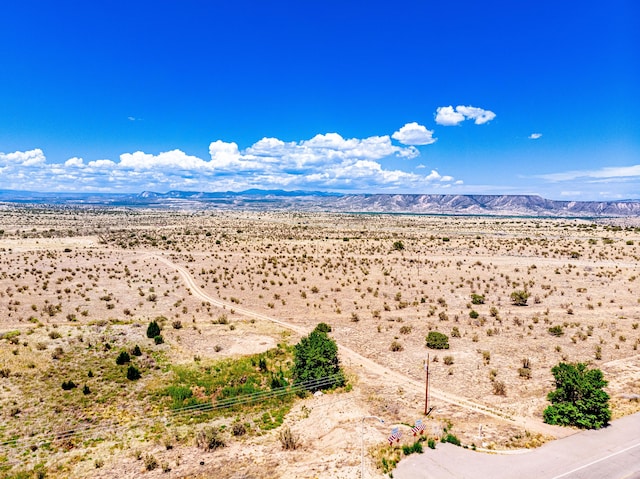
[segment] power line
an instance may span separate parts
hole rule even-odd
[[[115,423],[81,427],[55,433],[42,433],[28,437],[16,438],[0,443],[0,448],[8,448],[13,446],[35,444],[43,444],[55,440],[67,439],[74,437],[86,437],[99,432],[109,430],[115,432],[161,418],[174,418],[220,410],[254,402],[260,402],[288,395],[296,394],[305,390],[320,390],[331,386],[341,379],[341,375],[337,374],[298,383],[293,385],[255,393],[224,399],[220,401],[197,404],[171,410],[168,417],[162,411],[144,419],[125,424],[119,424]]]

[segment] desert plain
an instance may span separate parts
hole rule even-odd
[[[15,206],[0,207],[0,473],[7,477],[101,477],[360,478],[363,461],[366,477],[381,477],[402,454],[400,446],[416,441],[410,429],[418,418],[425,423],[425,435],[435,440],[452,433],[468,448],[495,452],[533,447],[576,431],[544,424],[541,417],[554,384],[550,369],[560,362],[583,362],[604,371],[614,419],[640,410],[640,221],[636,218],[550,218],[218,211],[180,211],[149,209]],[[250,357],[249,366],[279,379],[263,390],[286,391],[290,380],[281,374],[291,363],[291,348],[320,323],[331,325],[348,385],[319,395],[284,394],[243,403],[242,387],[252,373],[224,376],[225,384],[211,387],[216,375],[228,374],[224,366]],[[448,335],[449,349],[427,349],[425,339],[431,330]],[[198,438],[203,429],[216,430],[217,447],[204,448]],[[399,445],[390,448],[386,440],[394,426],[404,433]],[[151,321],[161,324],[161,343],[145,334]],[[217,408],[224,386],[236,387],[226,407]],[[425,416],[425,362],[429,359],[429,415]],[[125,377],[130,364],[141,374],[136,380]],[[116,364],[120,352],[132,352],[127,362]],[[525,298],[520,304],[512,298],[514,292]]]

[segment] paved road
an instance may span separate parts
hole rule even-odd
[[[510,479],[640,479],[640,412],[615,421],[605,429],[594,431],[584,431],[565,438],[548,443],[538,449],[514,455],[499,455],[476,452],[447,444],[438,444],[435,451],[428,449],[422,455],[415,455],[401,461],[392,476],[397,479],[475,479],[479,478]]]

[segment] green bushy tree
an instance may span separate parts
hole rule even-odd
[[[330,338],[327,333],[317,328],[307,336],[302,338],[294,348],[294,359],[293,376],[296,384],[305,384],[306,389],[312,391],[337,387],[344,384],[344,377],[340,367],[337,353],[338,349],[335,341]]]
[[[607,425],[611,417],[611,411],[609,407],[609,396],[603,389],[608,383],[604,379],[602,371],[598,369],[588,369],[584,363],[572,364],[560,363],[551,369],[556,385],[556,390],[549,393],[547,397],[552,404],[544,410],[543,416],[546,423],[567,426],[575,426],[587,429],[597,429]]]
[[[426,339],[426,346],[431,349],[449,349],[448,336],[442,333],[435,331],[430,331]]]

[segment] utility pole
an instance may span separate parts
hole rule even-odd
[[[425,416],[427,416],[431,413],[434,408],[435,407],[429,407],[428,400],[429,402],[429,362],[430,362],[429,358],[429,354],[427,354],[427,357],[425,365],[426,378],[425,379],[425,408],[424,412]]]

